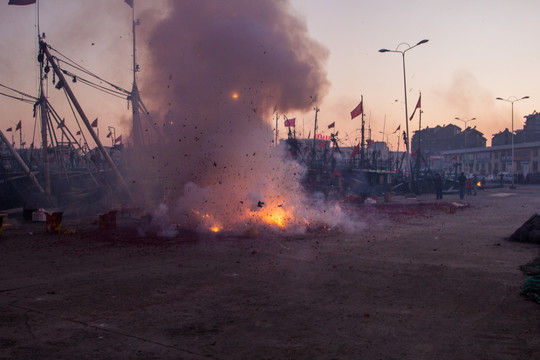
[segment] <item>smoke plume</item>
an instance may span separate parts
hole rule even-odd
[[[149,57],[141,75],[141,95],[155,118],[164,119],[160,125],[166,138],[166,142],[146,149],[135,159],[145,170],[137,175],[138,196],[147,204],[167,203],[171,220],[198,230],[220,229],[243,231],[262,221],[279,224],[285,221],[293,228],[303,228],[306,222],[322,221],[322,212],[315,210],[317,201],[304,198],[300,184],[305,170],[297,163],[284,158],[283,150],[275,146],[272,122],[275,108],[281,114],[294,110],[308,110],[313,107],[312,98],[317,95],[319,100],[325,95],[329,86],[324,66],[329,51],[309,37],[305,22],[294,14],[287,0],[231,0],[227,1],[171,1],[168,16],[157,23],[144,41]],[[324,216],[327,222],[332,216],[341,217],[340,209],[325,209]]]

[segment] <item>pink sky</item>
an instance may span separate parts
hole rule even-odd
[[[515,104],[514,129],[522,128],[523,116],[535,111],[540,92],[536,82],[540,74],[536,61],[540,56],[540,49],[537,44],[536,14],[540,13],[540,3],[532,0],[515,2],[486,0],[441,2],[415,0],[364,2],[349,0],[318,2],[307,0],[290,0],[291,9],[304,21],[311,36],[328,50],[326,69],[331,86],[327,95],[319,97],[319,130],[326,134],[328,124],[335,122],[344,146],[353,146],[361,118],[350,120],[350,112],[358,103],[363,94],[366,126],[370,126],[373,140],[382,140],[382,132],[392,132],[400,125],[404,130],[403,81],[401,58],[399,54],[377,52],[382,48],[394,49],[401,43],[414,44],[423,39],[429,39],[428,43],[411,50],[406,56],[409,114],[422,92],[422,125],[430,127],[452,123],[462,126],[454,117],[478,119],[468,124],[484,133],[489,145],[493,134],[510,127],[510,104],[495,100],[496,97],[531,97]],[[46,33],[48,43],[62,53],[106,79],[127,89],[131,89],[131,9],[121,0],[40,0],[40,31]],[[0,33],[2,38],[0,56],[0,83],[34,95],[37,91],[36,42],[36,14],[34,6],[7,6],[7,0],[0,2]],[[75,91],[89,118],[100,118],[100,134],[106,134],[108,125],[115,127],[117,135],[129,133],[129,113],[126,100],[105,97],[82,87],[74,87]],[[31,106],[0,96],[0,128],[4,130],[22,120],[25,140],[30,143],[33,123]],[[297,117],[297,135],[313,128],[314,112],[289,111],[287,117]],[[137,1],[137,13],[149,6],[166,13],[166,0],[148,2]],[[141,75],[145,72],[144,43],[139,43]],[[52,103],[61,101],[57,90],[48,89]],[[418,128],[417,118],[409,123],[411,131]],[[389,139],[395,150],[397,137]],[[137,31],[145,31],[143,23]]]

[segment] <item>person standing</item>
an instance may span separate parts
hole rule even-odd
[[[473,195],[476,196],[477,194],[477,189],[479,180],[477,175],[475,173],[473,176],[472,183],[473,191]]]
[[[436,173],[434,179],[434,183],[436,194],[436,199],[438,200],[442,200],[443,182],[442,178],[439,173]]]
[[[473,186],[471,177],[470,179],[469,177],[466,181],[467,196],[468,195],[472,195],[472,188]]]
[[[462,172],[458,178],[460,194],[460,199],[464,199],[465,193],[466,184],[466,180],[467,180],[463,172]]]

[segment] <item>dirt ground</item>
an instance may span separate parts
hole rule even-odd
[[[355,211],[362,219],[364,230],[354,234],[319,229],[300,236],[272,236],[242,237],[201,235],[185,232],[172,239],[138,236],[129,218],[119,218],[117,230],[99,230],[94,219],[72,219],[65,213],[63,220],[64,230],[75,230],[75,234],[47,234],[44,223],[23,223],[12,214],[0,240],[0,359],[415,359],[540,359],[540,306],[519,294],[525,277],[519,268],[539,255],[539,245],[511,242],[504,240],[539,209],[540,187],[520,186],[514,190],[503,188],[485,190],[464,199],[465,206],[453,210],[448,203],[460,201],[457,195],[444,195],[444,204],[434,204],[435,195],[423,195],[414,200],[395,196],[390,203],[359,206]]]

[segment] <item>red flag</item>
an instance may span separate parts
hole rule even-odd
[[[58,124],[57,128],[61,128],[65,127],[65,119],[64,119]]]
[[[291,118],[293,119],[285,119],[284,126],[287,127],[295,127],[295,118]]]
[[[328,124],[328,129],[336,127],[335,126],[335,122],[331,123],[329,126]]]
[[[417,104],[412,114],[409,119],[411,121],[414,116],[417,109],[421,108],[421,94],[420,94]]]
[[[6,132],[12,132],[12,127],[11,127],[7,129],[6,128]]]
[[[115,143],[121,142],[122,140],[122,135],[121,135],[115,139]]]
[[[360,148],[358,143],[354,148],[351,154],[351,159],[355,157],[354,156],[360,153]]]
[[[81,131],[77,131],[76,135],[81,135]]]
[[[16,130],[14,131],[20,130],[22,125],[21,120],[20,120],[16,127]]]
[[[399,131],[400,129],[400,124],[398,127],[394,132],[395,133]]]
[[[110,131],[106,137],[109,138],[113,135],[112,134]]]
[[[360,115],[363,113],[363,99],[357,106],[356,108],[351,111],[351,120]]]
[[[98,118],[97,118],[92,122],[91,126],[94,127],[98,127]]]
[[[125,0],[125,3],[129,5],[131,7],[133,7],[133,0]]]
[[[35,4],[36,2],[36,0],[9,0],[8,5],[26,5]]]
[[[374,140],[369,139],[368,141],[367,139],[367,146],[370,146],[374,144]]]

